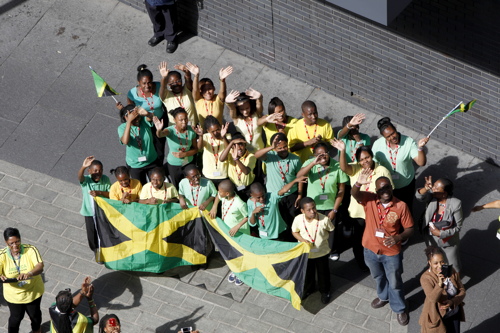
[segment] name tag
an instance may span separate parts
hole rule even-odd
[[[379,229],[376,229],[375,234],[376,237],[381,238],[385,238],[385,234],[383,230]]]
[[[268,233],[266,231],[260,230],[259,231],[259,235],[262,239],[264,237],[268,237]]]
[[[245,189],[247,187],[244,185],[239,186],[237,187],[237,191],[241,191]]]
[[[392,174],[391,175],[392,179],[394,180],[399,179],[399,174],[395,173],[394,173]]]
[[[221,172],[217,171],[215,172],[213,172],[213,176],[215,177],[219,177],[223,174]]]
[[[328,200],[328,195],[324,194],[319,196],[319,200]]]
[[[142,156],[138,157],[138,159],[139,162],[143,162],[147,161],[147,157],[145,156]]]
[[[182,161],[182,166],[184,166],[188,164],[189,162],[187,158],[183,158]]]
[[[310,252],[319,252],[319,248],[315,247],[312,247],[310,250]]]

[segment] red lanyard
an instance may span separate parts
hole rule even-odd
[[[150,103],[148,98],[145,95],[145,94],[141,88],[140,89],[141,93],[143,97],[147,103],[151,111],[155,110],[154,109],[154,95],[155,94],[151,93],[151,103]]]
[[[131,132],[134,136],[135,141],[136,140],[138,147],[142,153],[142,140],[140,136],[140,127],[138,126],[136,126],[137,130],[137,134],[133,134],[132,132],[132,128],[131,127]]]
[[[314,238],[311,236],[308,230],[307,225],[305,220],[305,216],[303,216],[303,221],[304,227],[306,232],[309,237],[309,238],[312,242],[314,244],[317,237],[318,232],[319,228],[319,219],[317,219],[316,230],[314,234],[315,236]]]
[[[250,144],[252,144],[253,140],[254,133],[253,124],[253,119],[251,119],[251,122],[249,126],[248,122],[244,119],[244,122],[245,124],[250,137]]]
[[[323,167],[323,170],[319,171],[318,169],[320,176],[320,184],[322,188],[323,194],[325,191],[326,183],[329,176],[328,169],[329,171],[329,167]],[[326,176],[325,179],[324,183],[323,181],[323,176]]]
[[[374,169],[368,179],[368,184],[366,184],[365,191],[368,192],[369,192],[369,188],[371,183],[372,178],[374,174]]]
[[[262,209],[262,211],[259,216],[258,218],[263,228],[265,226],[264,221],[264,209]],[[257,205],[256,206],[257,208]]]
[[[178,95],[174,93],[174,95],[178,102],[181,108],[185,109],[184,105],[181,98],[179,98],[180,95],[182,98],[182,93],[179,94],[179,96]]]
[[[379,203],[377,203],[377,206],[379,218],[380,221],[379,224],[382,225],[387,215],[390,210],[391,207],[388,205],[385,209],[385,211],[383,215],[382,216],[382,212],[380,208],[381,204]]]
[[[278,132],[282,132],[283,134],[285,127],[286,129],[287,121],[288,120],[286,117],[286,121],[285,119],[284,125],[278,124],[276,122],[275,126]]]
[[[224,210],[224,204],[222,207],[222,220],[224,221],[225,218],[229,211],[231,207],[234,202],[235,198],[233,196],[233,198],[230,202],[230,203],[226,210],[225,208]],[[225,212],[223,211],[225,210]]]
[[[205,99],[204,101],[206,109],[207,115],[213,115],[213,101],[210,100],[210,111],[208,105],[209,105]]]
[[[198,199],[201,188],[201,186],[197,186],[196,189],[196,198],[195,195],[194,188],[195,187],[191,186],[191,190],[193,203],[194,206],[198,206]]]
[[[351,158],[352,162],[355,162],[357,146],[359,145],[359,146],[363,145],[363,142],[361,141],[358,142],[354,140],[347,140],[350,141],[350,145],[351,149],[350,150],[351,154]]]
[[[239,185],[240,183],[241,185],[241,176],[243,173],[244,172],[240,169],[238,172],[239,167],[237,163],[236,162],[235,169],[237,176]],[[240,162],[243,164],[245,164],[246,157],[248,156],[248,151],[246,151],[245,155],[240,158],[240,160],[242,159],[244,160]]]
[[[286,169],[284,172],[281,165],[281,161],[278,161],[278,165],[280,174],[283,181],[286,185],[286,181],[285,177],[287,173],[288,175],[289,169],[289,160],[287,160],[286,163]]]
[[[215,140],[211,135],[209,139],[210,144],[211,144],[215,159],[215,168],[217,171],[219,159],[219,153],[221,145],[221,143],[220,143],[216,146],[215,145]],[[217,152],[214,148],[217,147]]]
[[[151,191],[151,197],[154,197],[153,192],[153,186],[151,183],[150,193]],[[163,201],[167,200],[166,199],[166,195],[167,191],[165,186],[164,191],[164,197]],[[159,188],[158,193],[161,189],[161,186],[160,189]],[[164,185],[163,183],[162,188]]]
[[[309,141],[312,138],[309,135],[308,128],[307,130],[307,125],[305,123],[304,121],[304,127]],[[318,125],[316,123],[315,125],[313,137],[316,137],[316,134]],[[312,146],[311,148],[312,152],[314,149]]]
[[[394,156],[393,158],[392,150],[390,147],[389,141],[388,143],[387,141],[387,146],[393,170],[396,171],[396,161],[399,148],[399,145],[396,145],[396,149],[394,151]]]
[[[129,193],[130,195],[132,191],[131,188],[129,191],[125,191],[124,188],[125,187],[120,187],[121,189],[122,194],[125,192]]]
[[[184,138],[186,143],[185,144],[185,145],[182,144],[183,138],[182,139],[181,134],[178,130],[176,126],[175,125],[176,135],[177,135],[179,139],[180,151],[185,152],[189,146],[188,145],[188,131],[186,128],[185,136]]]
[[[439,205],[438,203],[438,207],[434,213],[432,218],[432,222],[441,222],[443,220],[444,214],[444,210],[443,211],[443,212],[440,217],[438,221],[436,221],[436,219],[437,213],[439,209]],[[446,207],[446,204],[442,206],[444,207],[445,210]]]

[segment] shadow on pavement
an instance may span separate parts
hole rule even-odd
[[[194,310],[192,314],[183,317],[166,323],[155,330],[156,333],[176,333],[180,331],[184,327],[192,327],[193,330],[198,329],[203,330],[203,328],[196,327],[196,322],[204,316],[202,315],[195,317],[196,313],[202,308],[201,306]]]

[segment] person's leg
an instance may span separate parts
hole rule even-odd
[[[153,25],[154,37],[159,37],[162,41],[164,38],[164,32],[166,25],[165,18],[163,12],[161,8],[163,6],[154,7],[149,4],[147,0],[145,0],[145,6],[150,19]]]
[[[404,187],[399,189],[395,189],[393,192],[393,195],[400,200],[406,203],[410,211],[410,213],[413,213],[413,200],[415,196],[415,179],[413,179],[410,184]]]
[[[169,42],[174,42],[176,35],[176,28],[177,12],[177,8],[175,3],[171,5],[160,6],[162,11],[164,26],[164,32],[163,37]]]
[[[376,282],[377,286],[377,292],[378,298],[382,301],[389,301],[389,287],[383,264],[380,258],[381,256],[376,254],[370,250],[365,248],[364,253],[365,263],[368,267],[372,276]]]
[[[369,270],[365,263],[364,256],[364,249],[362,245],[362,239],[365,227],[365,220],[360,218],[356,218],[352,220],[354,230],[352,238],[352,243],[353,253],[360,269],[365,270],[363,271]]]
[[[460,333],[460,311],[450,317],[446,318],[443,319],[443,325],[444,323],[446,329],[446,333]]]
[[[9,308],[10,314],[8,321],[8,333],[18,333],[19,331],[19,327],[21,322],[24,317],[25,311],[25,304],[16,304],[8,302],[7,303]]]
[[[287,232],[285,235],[285,241],[291,242],[296,241],[291,232],[291,227],[294,219],[297,215],[297,210],[295,207],[295,202],[298,196],[298,192],[294,192],[280,199],[278,205],[281,217],[285,222],[287,226]]]
[[[307,264],[305,280],[304,284],[304,288],[302,296],[304,298],[309,295],[316,291],[315,280],[316,271],[315,266],[315,259],[308,259]]]
[[[459,246],[458,244],[454,246],[450,246],[442,248],[446,256],[448,264],[453,266],[453,267],[459,274],[461,269],[461,265],[459,255]]]
[[[40,297],[30,303],[26,304],[26,312],[31,320],[31,324],[32,332],[37,333],[35,332],[40,332],[42,321],[42,315],[40,307],[42,297]]]
[[[405,297],[404,297],[402,276],[403,270],[402,259],[403,255],[401,251],[398,255],[392,256],[381,256],[382,258],[383,264],[388,285],[389,301],[392,311],[399,314],[405,312],[406,307],[405,302]]]
[[[130,178],[132,179],[136,179],[140,181],[142,185],[145,185],[147,182],[147,178],[145,177],[145,173],[143,173],[143,169],[141,168],[133,168],[127,165],[127,166],[129,170]]]
[[[95,252],[97,248],[97,232],[95,228],[94,216],[85,216],[85,223],[87,236],[88,244],[90,249]]]
[[[318,288],[321,294],[329,294],[331,289],[330,274],[328,255],[327,255],[317,258],[313,259],[316,261],[316,269],[318,280]]]

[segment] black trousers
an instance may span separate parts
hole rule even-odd
[[[182,179],[185,178],[184,173],[184,169],[189,165],[195,165],[196,161],[194,157],[193,160],[189,163],[184,166],[176,166],[172,165],[167,162],[163,166],[170,178],[171,182],[175,187],[177,189],[179,188],[179,184]]]
[[[176,23],[177,11],[176,4],[170,5],[165,5],[153,7],[145,0],[145,6],[151,21],[153,24],[154,36],[159,37],[163,36],[166,40],[170,42],[174,41],[176,34]]]
[[[30,303],[24,304],[16,304],[7,302],[10,312],[10,316],[8,322],[8,333],[18,333],[21,321],[24,317],[25,313],[27,313],[31,321],[31,325],[32,331],[37,331],[40,329],[42,321],[42,314],[40,308],[41,301],[42,297],[40,297]]]
[[[149,172],[156,167],[157,167],[162,164],[158,164],[158,160],[156,160],[156,161],[144,167],[140,168],[133,168],[128,165],[127,166],[129,170],[130,176],[130,178],[139,180],[140,181],[142,185],[144,185],[148,182]]]
[[[322,294],[329,293],[331,288],[330,275],[328,255],[312,259],[308,259],[304,289],[304,293],[316,291],[316,274],[317,276],[317,288]]]
[[[85,216],[85,223],[87,235],[88,243],[90,249],[95,252],[98,247],[97,234],[97,230],[96,230],[93,216]]]
[[[284,233],[284,241],[294,242],[297,240],[293,236],[291,230],[294,218],[298,215],[300,210],[295,207],[295,202],[298,196],[298,191],[290,194],[280,199],[278,206],[279,207],[280,215],[287,225],[287,228]]]
[[[416,182],[414,178],[409,185],[406,186],[399,189],[395,189],[393,192],[393,195],[400,200],[406,203],[409,209],[411,214],[413,213],[413,201],[415,197],[415,190],[416,192],[415,185]]]

